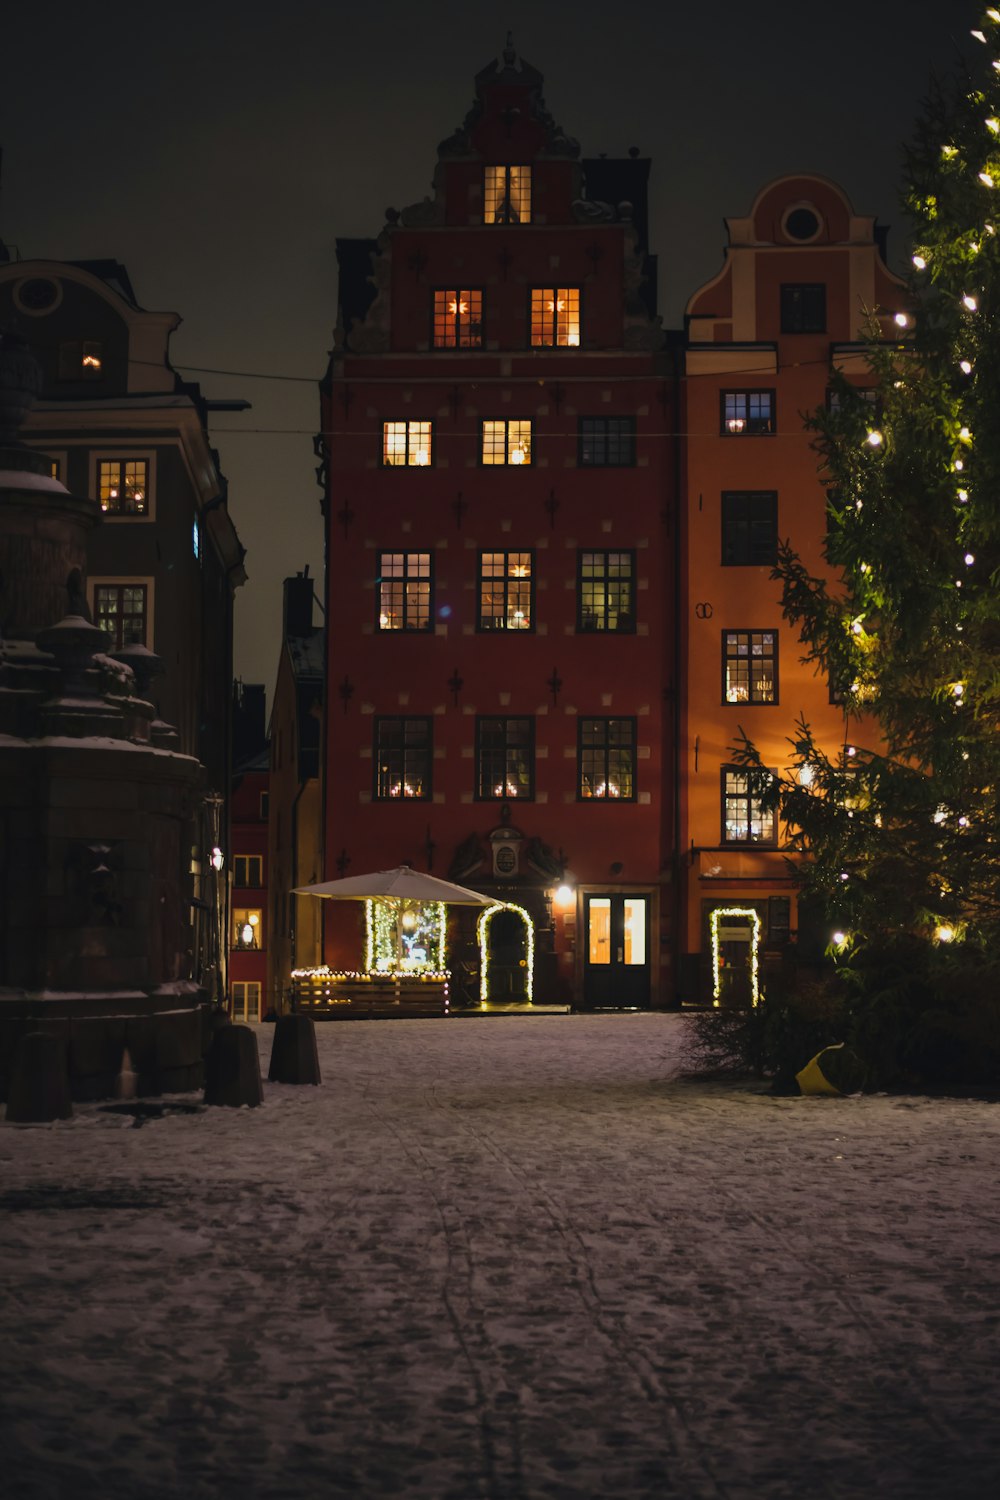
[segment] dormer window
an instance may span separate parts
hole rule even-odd
[[[531,167],[526,165],[506,165],[485,167],[484,196],[484,224],[525,224],[531,222]]]
[[[64,342],[59,345],[58,368],[58,381],[63,382],[86,380],[101,380],[103,373],[103,345],[97,341],[91,340],[80,342]]]

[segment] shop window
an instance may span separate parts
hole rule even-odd
[[[579,551],[578,556],[578,630],[582,632],[630,633],[635,631],[634,594],[634,553],[630,551]]]
[[[774,704],[778,703],[777,682],[777,633],[772,631],[724,631],[723,636],[723,701],[730,704]]]
[[[546,287],[531,289],[530,343],[532,347],[575,347],[580,345],[580,310],[581,296],[579,287]]]
[[[500,420],[487,420],[482,423],[481,461],[485,465],[530,465],[532,458],[532,421],[527,419],[504,419]]]
[[[777,556],[777,494],[771,491],[761,492],[723,492],[721,512],[722,566],[774,566]]]
[[[436,289],[433,295],[433,346],[437,349],[477,349],[483,346],[483,294],[481,290],[465,288]]]
[[[375,725],[375,784],[374,793],[376,800],[431,800],[432,722],[430,718],[410,716],[377,718]]]
[[[433,424],[429,421],[391,421],[383,423],[382,461],[386,467],[409,466],[429,466],[432,461]]]
[[[532,718],[479,717],[477,721],[477,797],[481,800],[530,800],[534,794],[534,722]]]
[[[531,219],[532,168],[528,165],[493,165],[485,167],[484,180],[484,224],[528,224]]]
[[[484,551],[480,553],[478,626],[481,631],[530,631],[533,627],[533,556],[531,552]]]
[[[737,768],[724,767],[722,771],[723,789],[723,844],[744,843],[772,844],[776,842],[777,816],[775,811],[763,809],[760,796],[751,793],[749,773]]]
[[[431,595],[432,587],[432,562],[430,552],[380,552],[377,583],[378,627],[380,631],[429,631],[432,625]]]
[[[635,800],[635,720],[630,718],[599,718],[581,717],[578,724],[578,798],[582,800]]]

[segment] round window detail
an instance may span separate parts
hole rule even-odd
[[[31,277],[21,281],[15,286],[13,296],[15,303],[22,312],[34,316],[42,316],[54,310],[62,300],[62,290],[58,281],[45,277]]]
[[[788,237],[799,242],[806,242],[815,239],[820,232],[822,226],[818,216],[812,208],[798,207],[789,211],[785,218],[783,226],[785,232]]]

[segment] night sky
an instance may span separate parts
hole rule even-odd
[[[141,305],[183,315],[171,346],[173,362],[212,397],[247,397],[252,413],[217,416],[211,428],[230,482],[230,509],[246,548],[250,581],[236,596],[236,671],[246,680],[272,683],[278,656],[281,579],[306,565],[321,575],[322,533],[311,438],[319,423],[316,383],[324,371],[336,314],[335,237],[377,235],[386,206],[402,207],[428,193],[438,144],[461,122],[473,98],[473,75],[501,50],[508,27],[519,51],[545,75],[547,108],[588,155],[624,155],[633,144],[653,158],[651,247],[660,257],[660,310],[668,326],[679,326],[688,296],[720,267],[726,215],[745,215],[765,181],[798,170],[819,171],[843,185],[857,210],[892,226],[891,259],[898,270],[905,250],[905,224],[898,205],[900,144],[909,134],[934,68],[946,74],[977,45],[967,37],[983,7],[965,0],[842,0],[826,7],[797,0],[635,0],[627,5],[565,0],[352,4],[311,0],[83,4],[8,6],[0,39],[0,142],[4,149],[0,237],[23,258],[115,258],[126,264]]]

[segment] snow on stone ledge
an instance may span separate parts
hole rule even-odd
[[[11,470],[0,470],[0,490],[26,490],[44,491],[68,495],[69,493],[65,485],[52,477],[27,471]]]

